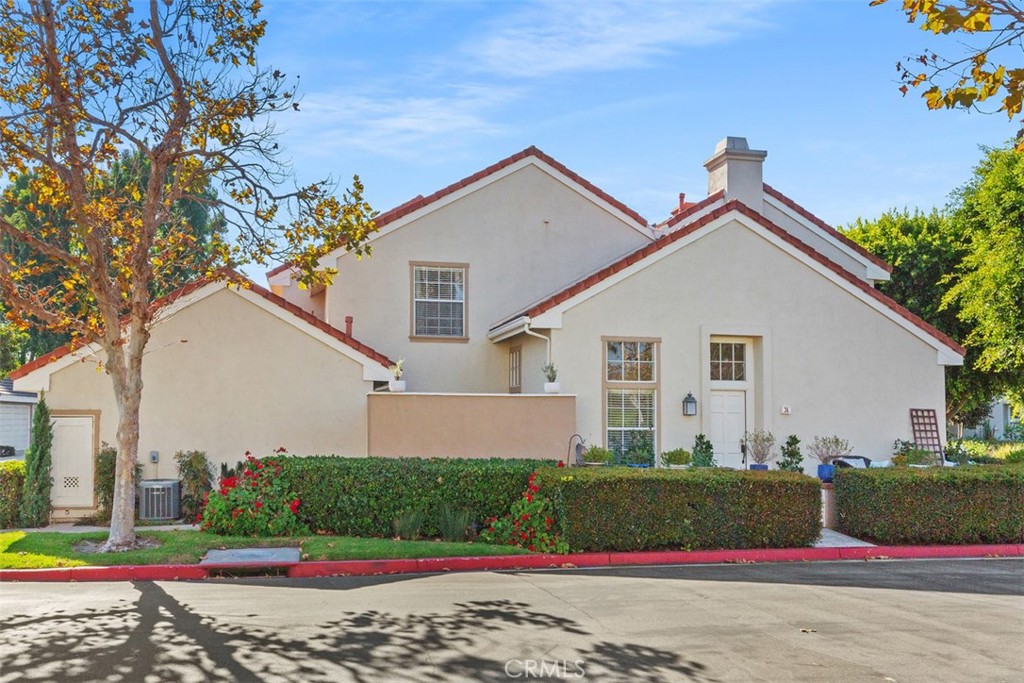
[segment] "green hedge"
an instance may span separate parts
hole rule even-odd
[[[817,540],[821,530],[821,504],[820,481],[800,474],[788,472],[756,472],[713,469],[675,470],[616,468],[543,468],[538,479],[542,492],[552,496],[560,532],[572,551],[624,551],[666,549],[721,549],[808,546]]]
[[[885,544],[940,544],[1019,543],[1024,541],[1024,467],[1017,465],[932,468],[843,469],[836,471],[835,488],[839,530],[847,534]]]
[[[18,525],[25,475],[25,464],[21,461],[8,461],[0,463],[0,529],[12,527]]]
[[[314,530],[354,536],[394,536],[393,522],[402,514],[419,510],[426,515],[420,532],[428,536],[438,536],[441,511],[446,506],[469,513],[473,521],[479,523],[491,517],[504,515],[525,490],[529,475],[542,465],[550,465],[553,461],[483,459],[354,458],[314,456],[281,458],[300,502],[299,518]]]

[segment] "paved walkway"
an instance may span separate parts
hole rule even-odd
[[[821,537],[814,545],[814,547],[821,548],[828,548],[869,547],[874,547],[874,544],[843,534],[831,529],[823,529]]]

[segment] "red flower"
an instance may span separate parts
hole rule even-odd
[[[255,505],[256,510],[259,510],[263,505],[262,501],[257,501],[256,500]]]
[[[528,503],[532,503],[533,501],[533,497],[532,495],[528,493],[525,497]]]
[[[294,499],[289,503],[289,507],[292,513],[296,514],[300,505],[300,499]]]
[[[528,546],[528,550],[532,552],[536,550],[535,545],[531,544]]]
[[[557,463],[557,467],[559,468],[563,468],[566,466],[564,462],[560,461]]]
[[[232,518],[237,518],[241,512],[241,510],[237,508],[232,510]]]
[[[545,516],[545,524],[549,526],[553,524],[553,521],[551,517],[547,516],[546,518]]]

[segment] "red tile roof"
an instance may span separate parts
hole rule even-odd
[[[242,280],[248,282],[248,289],[277,305],[375,361],[386,367],[394,364],[389,358],[300,308],[266,289],[248,280],[242,276],[237,276]],[[33,371],[58,360],[80,348],[82,344],[71,343],[40,356],[10,373],[11,380],[21,378]],[[175,291],[155,301],[152,306],[155,309],[161,308],[211,283],[211,279],[200,279],[187,284]]]
[[[420,195],[377,216],[374,222],[378,229],[435,202],[452,193],[464,188],[528,157],[533,157],[542,161],[621,211],[641,225],[647,227],[647,221],[643,216],[534,146],[530,146],[477,172],[439,190],[425,197]],[[267,272],[267,277],[271,277],[291,267],[290,263],[284,263]]]
[[[780,201],[788,207],[827,232],[887,272],[892,273],[892,267],[882,259],[869,252],[860,245],[850,239],[802,206],[769,185],[763,184],[764,191],[769,195]]]
[[[961,355],[965,354],[964,348],[950,337],[911,312],[898,303],[774,223],[737,200],[732,200],[691,223],[673,232],[668,233],[656,241],[639,249],[519,314],[509,318],[491,329],[523,316],[536,317],[630,266],[732,211],[738,211],[809,256],[919,328]]]
[[[674,227],[684,221],[691,216],[723,199],[725,195],[724,190],[719,190],[699,202],[689,204],[678,211],[665,221],[655,227],[658,231]]]

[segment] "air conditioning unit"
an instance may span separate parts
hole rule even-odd
[[[156,479],[152,480],[144,480],[139,483],[140,502],[139,515],[140,520],[177,520],[180,516],[180,481],[173,479]]]

